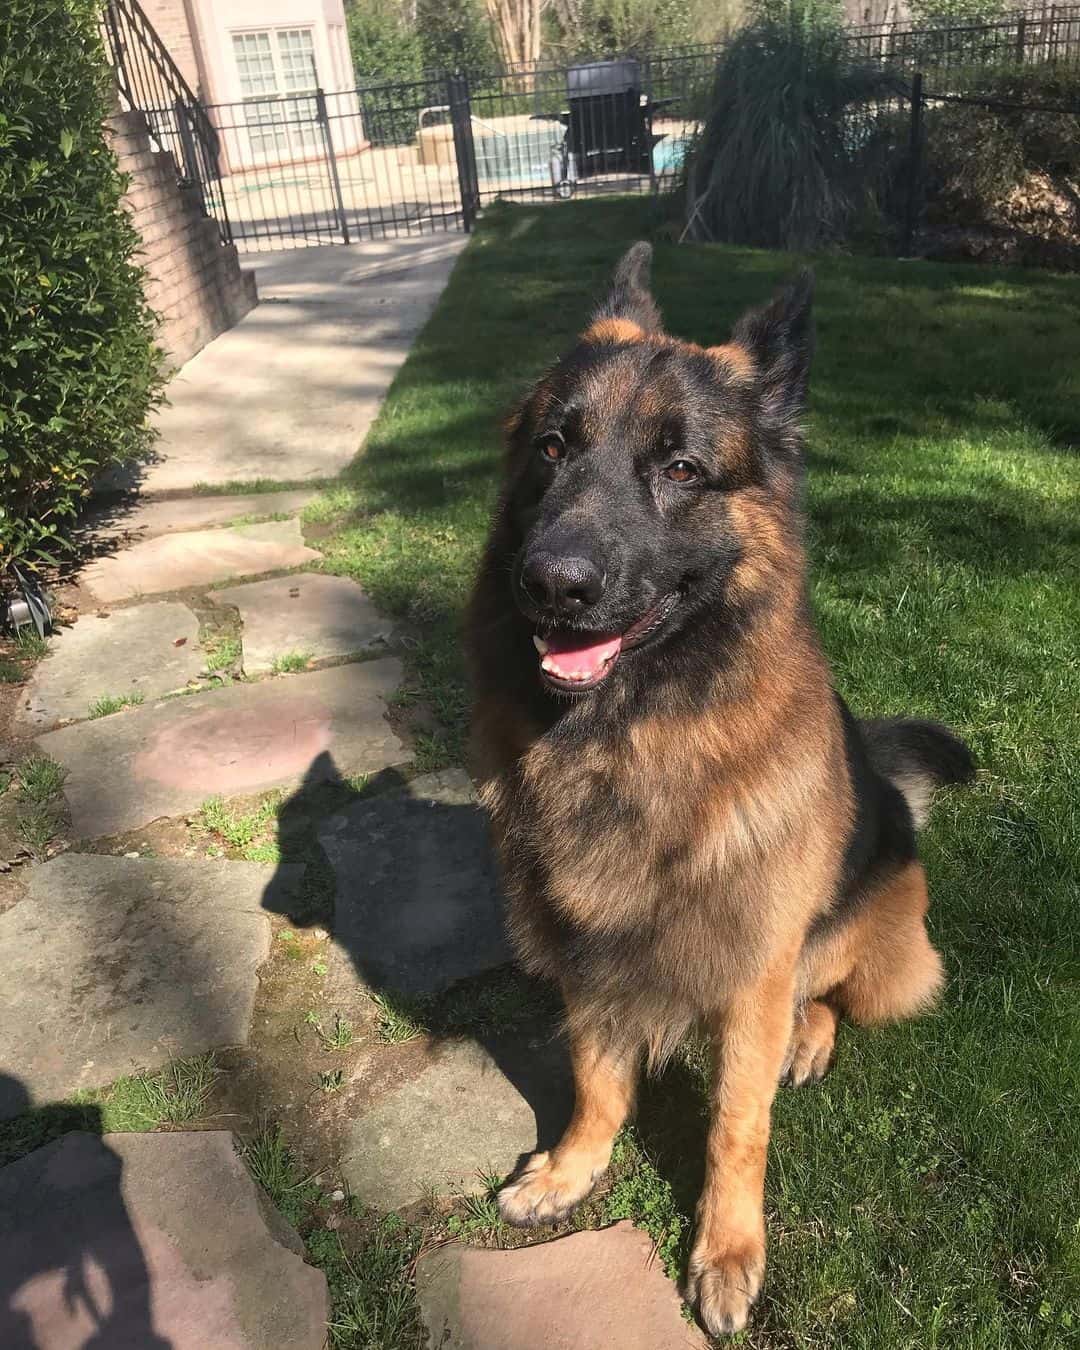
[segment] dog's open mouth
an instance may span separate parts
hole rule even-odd
[[[622,653],[643,643],[657,631],[679,598],[673,594],[658,603],[621,633],[604,633],[560,627],[541,628],[532,638],[539,654],[542,679],[559,690],[577,692],[595,688],[609,675]]]

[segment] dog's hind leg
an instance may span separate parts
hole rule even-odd
[[[851,969],[833,993],[840,1011],[858,1024],[871,1024],[908,1018],[927,1010],[936,1000],[944,983],[943,960],[930,942],[926,926],[928,899],[924,869],[918,862],[909,863],[877,890],[867,905],[853,947]]]
[[[800,983],[802,994],[782,1075],[795,1086],[821,1078],[830,1064],[837,1023],[842,1015],[861,1025],[904,1019],[926,1010],[934,1003],[944,981],[943,961],[930,942],[925,923],[928,902],[923,866],[916,862],[905,865],[876,890],[844,925],[821,940],[810,942],[802,954]]]
[[[555,1223],[566,1217],[590,1192],[609,1164],[613,1142],[633,1104],[640,1054],[615,1051],[603,1038],[586,1029],[571,1033],[571,1051],[575,1088],[575,1106],[572,1118],[559,1144],[552,1151],[533,1154],[521,1172],[507,1183],[499,1193],[499,1208],[504,1221],[521,1226]]]

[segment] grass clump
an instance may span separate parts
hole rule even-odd
[[[311,652],[302,650],[295,650],[281,655],[273,659],[270,672],[275,675],[289,673],[299,673],[307,669],[312,658]]]
[[[314,1030],[324,1048],[328,1050],[343,1050],[349,1048],[355,1040],[355,1032],[352,1024],[339,1013],[336,1014],[329,1030],[324,1027],[321,1020],[313,1010],[307,1014],[306,1021]]]
[[[233,670],[240,665],[242,654],[242,641],[238,635],[227,633],[214,633],[207,637],[202,644],[206,659],[206,666],[209,671]]]
[[[299,1226],[308,1208],[319,1197],[319,1187],[312,1177],[303,1174],[279,1127],[268,1128],[242,1146],[241,1155],[256,1182],[262,1186],[276,1206],[294,1226]]]
[[[109,716],[126,708],[139,706],[144,703],[145,695],[143,691],[134,691],[114,696],[102,696],[89,705],[88,718],[92,720]]]
[[[178,1060],[159,1072],[120,1079],[99,1097],[105,1130],[126,1131],[152,1130],[164,1124],[181,1125],[196,1119],[202,1114],[220,1072],[213,1052],[207,1054]]]
[[[411,1267],[420,1250],[421,1234],[395,1215],[371,1216],[366,1233],[353,1250],[347,1249],[336,1231],[316,1230],[305,1241],[309,1257],[326,1274],[331,1294],[330,1344],[336,1350],[420,1350],[426,1340],[410,1275]]]
[[[48,654],[48,642],[31,628],[23,626],[19,631],[15,639],[15,644],[18,654],[29,659],[40,659]]]
[[[33,1108],[0,1123],[0,1167],[75,1129],[92,1133],[143,1132],[189,1123],[201,1116],[221,1071],[212,1053],[181,1059],[157,1072],[123,1077],[107,1087],[76,1092],[70,1100]]]
[[[23,667],[17,662],[5,657],[0,657],[0,683],[21,683],[25,678]]]
[[[24,800],[40,804],[48,802],[58,796],[62,790],[67,771],[58,762],[47,755],[35,755],[29,757],[19,765],[20,795]]]
[[[230,848],[240,852],[245,859],[252,861],[277,861],[276,846],[272,838],[265,837],[274,834],[278,811],[284,796],[281,791],[273,791],[252,807],[245,809],[218,796],[208,797],[198,812],[197,823],[203,831],[216,835]]]
[[[47,804],[32,803],[19,811],[17,819],[17,832],[20,839],[32,856],[39,859],[46,853],[48,846],[56,837],[60,830],[62,823],[61,813]]]
[[[410,1000],[398,995],[376,993],[369,996],[377,1011],[377,1034],[382,1041],[389,1044],[398,1044],[408,1042],[427,1034],[428,1027],[425,1021],[424,1004],[419,1000]]]

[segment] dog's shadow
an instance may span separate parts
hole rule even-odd
[[[529,984],[524,1014],[486,1026],[482,1014],[462,1017],[462,1008],[482,1007],[493,980],[525,985],[525,978],[500,969],[512,962],[502,923],[503,910],[484,814],[457,788],[460,775],[441,801],[413,789],[398,770],[385,770],[362,782],[345,778],[325,750],[312,761],[300,787],[277,808],[281,868],[264,891],[262,906],[302,928],[326,924],[332,931],[336,960],[344,959],[366,992],[407,1013],[420,1007],[435,1057],[450,1041],[472,1040],[491,1061],[488,1071],[503,1076],[534,1113],[537,1150],[557,1144],[573,1107],[572,1075],[557,1000]],[[291,863],[303,862],[305,878],[297,889]],[[532,1151],[529,1147],[513,1162],[516,1171]],[[475,1107],[481,1115],[489,1105],[478,1100]]]

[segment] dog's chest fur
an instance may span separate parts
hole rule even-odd
[[[800,750],[730,763],[713,725],[703,722],[638,724],[618,739],[548,734],[537,739],[520,758],[487,784],[483,793],[494,823],[509,898],[511,931],[524,962],[539,974],[585,986],[612,1005],[647,988],[650,996],[696,1016],[765,963],[778,927],[777,901],[790,906],[782,875],[814,846],[808,835],[807,801],[821,789],[821,755]]]

